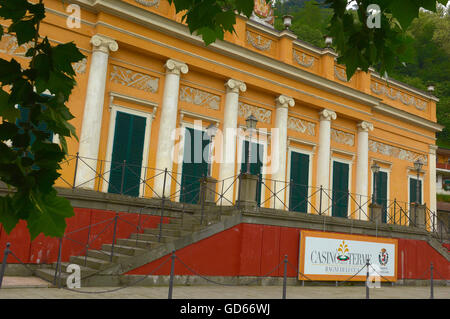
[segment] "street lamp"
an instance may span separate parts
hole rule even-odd
[[[285,28],[285,30],[290,30],[288,29],[292,26],[292,22],[293,16],[289,15],[284,15],[283,18],[283,24]]]
[[[251,151],[251,147],[252,133],[256,128],[257,123],[258,121],[256,117],[255,117],[251,114],[246,120],[246,127],[249,132],[249,141],[248,145],[247,162],[247,171],[246,169],[247,174],[250,174],[250,167]]]
[[[416,203],[419,204],[420,204],[420,193],[419,180],[420,172],[422,168],[423,164],[421,160],[419,159],[417,159],[414,163],[415,170],[417,171],[416,191]]]
[[[380,167],[376,164],[378,163],[374,163],[371,167],[371,169],[374,174],[374,187],[372,203],[373,202],[376,200],[377,196],[377,184],[378,174],[380,170]]]
[[[326,37],[325,35],[325,42],[326,48],[331,48],[332,42],[333,42],[333,38],[332,37],[327,35]]]
[[[208,169],[208,176],[211,176],[212,174],[212,149],[213,151],[212,145],[213,139],[216,135],[217,131],[217,126],[214,124],[210,124],[206,129],[206,133],[209,139],[209,150]]]

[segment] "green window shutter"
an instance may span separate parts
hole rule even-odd
[[[387,172],[385,172],[379,171],[377,177],[377,198],[375,198],[375,202],[378,204],[382,206],[382,220],[385,224],[386,223],[387,219],[387,196],[388,198],[387,189]],[[375,178],[373,174],[373,182],[375,186]],[[373,188],[374,190],[374,185]]]
[[[131,196],[138,196],[140,187],[144,144],[146,123],[146,118],[118,111],[116,114],[116,120],[113,147],[111,163],[109,189],[107,190],[111,193],[122,193]]]
[[[308,193],[309,171],[309,156],[307,155],[296,152],[291,152],[290,178],[291,180],[290,189],[290,193],[289,210],[299,212],[306,213],[308,204]]]
[[[415,178],[410,178],[410,203],[414,203],[417,202],[421,203],[422,191],[421,184],[421,180],[413,179]],[[417,198],[417,184],[419,188],[419,198]]]
[[[187,203],[196,203],[199,201],[200,189],[200,179],[208,174],[208,164],[207,160],[209,156],[209,140],[206,136],[206,132],[190,128],[186,128],[185,133],[184,152],[182,170],[181,190],[180,195],[180,201]],[[204,153],[206,158],[202,157]]]
[[[332,216],[341,217],[347,217],[348,211],[348,188],[349,168],[349,164],[333,161],[333,179],[332,202]]]
[[[261,202],[262,178],[262,171],[264,151],[264,145],[257,143],[251,143],[251,150],[250,169],[250,173],[254,175],[259,175],[258,183],[257,188],[256,201],[259,206]],[[249,142],[244,140],[243,146],[241,172],[244,173],[247,171],[247,162],[249,147]]]

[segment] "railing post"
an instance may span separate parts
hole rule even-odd
[[[367,272],[366,273],[366,284],[365,282],[366,290],[366,299],[369,299],[369,284],[368,286],[369,278],[369,269],[370,263],[368,258],[366,261]]]
[[[283,294],[282,299],[286,299],[287,280],[287,269],[288,257],[289,256],[285,255],[284,262],[284,269],[283,286]]]
[[[433,264],[431,261],[430,266],[430,299],[434,299],[434,291],[433,274]]]
[[[323,187],[324,186],[320,185],[320,191],[319,206],[319,215],[322,215],[322,199],[323,193],[322,195]]]
[[[206,198],[206,194],[207,182],[202,177],[201,185],[201,189],[200,191],[202,195],[201,202],[201,212],[200,225],[203,225],[204,213],[204,207]]]
[[[121,184],[121,189],[120,194],[123,195],[123,187],[125,174],[126,160],[124,160],[122,164],[122,169]]]
[[[242,172],[240,172],[238,177],[239,181],[238,190],[238,194],[237,207],[239,210],[240,206],[241,196],[242,178]]]
[[[57,263],[55,269],[55,273],[53,283],[53,285],[56,285],[56,281],[58,277],[58,272],[60,278],[60,266],[61,262],[62,244],[62,238],[60,238],[59,241],[58,255],[57,259]]]
[[[78,165],[79,156],[79,152],[77,152],[76,155],[75,169],[73,183],[72,189],[75,189],[77,173]]]
[[[91,213],[90,220],[88,230],[87,242],[86,246],[85,257],[85,262],[84,266],[87,266],[87,255],[89,247],[90,235],[91,230],[92,216],[92,211]]]
[[[159,229],[158,242],[162,241],[161,240],[162,234],[162,226],[164,213],[165,197],[165,192],[167,173],[167,169],[166,167],[164,173],[163,188],[162,201],[161,208],[161,212],[160,225]]]
[[[10,243],[8,242],[4,251],[4,257],[2,263],[2,265],[0,271],[0,290],[2,286],[2,283],[4,275],[6,269],[8,254],[9,256],[10,251],[9,246],[10,248]]]
[[[114,219],[113,237],[112,245],[111,249],[110,262],[112,262],[113,261],[114,249],[116,238],[117,227],[118,217],[118,212],[116,211]]]
[[[275,210],[276,206],[276,198],[277,200],[276,185],[277,181],[275,179],[274,182],[274,192],[273,190],[274,198],[274,207],[273,207]]]
[[[172,299],[173,292],[174,276],[174,272],[175,260],[176,256],[175,255],[175,251],[172,251],[171,262],[171,269],[170,273],[169,284],[168,299]]]
[[[103,164],[103,160],[100,160],[100,166],[99,173],[97,175],[98,179],[99,177],[98,183],[97,190],[98,192],[100,188],[102,173],[101,175]]]

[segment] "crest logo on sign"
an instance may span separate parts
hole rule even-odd
[[[389,258],[389,256],[386,250],[387,249],[382,248],[380,253],[378,257],[380,265],[385,266],[387,265]]]
[[[340,245],[338,249],[338,254],[336,258],[340,261],[345,261],[349,260],[349,256],[347,254],[349,251],[348,247],[344,240]]]

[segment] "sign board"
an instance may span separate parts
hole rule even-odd
[[[343,234],[312,231],[302,231],[300,239],[300,255],[299,268],[300,269],[299,280],[305,280],[344,281],[348,279],[354,281],[366,281],[367,266],[365,267],[367,259],[382,277],[381,280],[395,281],[397,277],[397,239]]]

